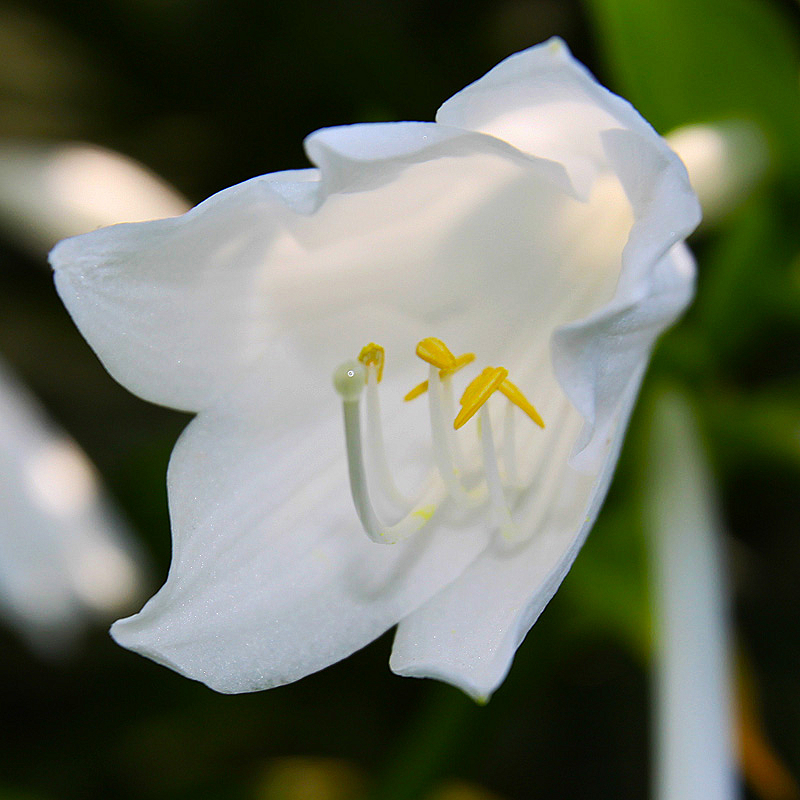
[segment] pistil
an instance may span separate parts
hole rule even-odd
[[[365,385],[365,368],[357,361],[349,361],[341,365],[334,374],[334,384],[343,401],[345,435],[351,492],[357,514],[366,533],[374,542],[390,544],[398,542],[415,533],[426,524],[442,500],[444,493],[438,486],[431,486],[420,501],[412,507],[400,521],[392,525],[382,523],[375,510],[370,498],[362,447],[360,415],[360,398]]]
[[[364,347],[359,355],[358,360],[366,368],[366,440],[369,463],[376,474],[379,493],[383,502],[396,509],[407,509],[410,502],[396,486],[389,467],[383,433],[378,385],[382,378],[385,356],[383,347],[371,343]]]

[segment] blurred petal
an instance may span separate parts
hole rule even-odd
[[[44,417],[34,400],[24,392],[0,362],[0,501],[0,613],[38,648],[51,651],[65,644],[84,626],[90,615],[111,616],[134,602],[141,587],[139,562],[127,532],[104,496],[96,472],[78,446]]]
[[[702,124],[688,125],[672,131],[667,137],[667,141],[686,165],[693,189],[699,198],[703,211],[703,226],[712,226],[743,201],[765,174],[769,166],[770,157],[765,136],[755,124],[742,121],[731,120],[714,124]]]
[[[60,239],[121,222],[133,222],[175,216],[186,211],[189,204],[174,189],[140,164],[125,156],[97,146],[79,143],[51,144],[6,140],[0,142],[0,225],[11,236],[42,256]]]
[[[733,729],[729,631],[729,613],[720,524],[710,476],[693,414],[686,400],[676,393],[663,393],[655,405],[646,479],[645,523],[652,550],[657,657],[656,666],[656,733],[655,788],[658,800],[728,800],[739,796],[731,737]]]

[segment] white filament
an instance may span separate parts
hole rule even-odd
[[[441,386],[442,408],[444,418],[448,422],[456,417],[455,405],[453,392],[452,379],[451,375],[440,378]],[[452,424],[446,424],[450,449],[453,459],[456,474],[463,474],[466,469],[466,461],[460,445],[457,433]]]
[[[516,486],[519,484],[519,478],[517,466],[515,435],[515,425],[514,404],[509,401],[506,405],[504,417],[503,446],[503,462],[506,475],[506,480],[509,485]]]
[[[479,412],[480,431],[483,459],[484,473],[487,485],[493,521],[505,538],[514,538],[515,530],[506,501],[496,455],[488,404],[484,403]]]
[[[559,487],[564,482],[564,473],[568,468],[568,454],[572,448],[582,421],[575,415],[569,415],[566,411],[560,417],[562,425],[555,429],[547,449],[547,458],[539,460],[539,468],[533,471],[529,480],[525,482],[526,487],[536,489],[527,492],[520,515],[526,519],[525,529],[518,528],[515,541],[519,542],[531,537],[542,527],[548,515],[554,508],[554,498]]]
[[[430,419],[434,458],[437,468],[446,487],[452,499],[460,506],[466,506],[471,503],[471,499],[463,487],[454,460],[452,444],[455,437],[451,434],[452,426],[451,418],[446,418],[442,400],[442,382],[439,376],[439,370],[431,365],[429,372],[428,391]]]

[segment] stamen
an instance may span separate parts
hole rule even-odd
[[[431,365],[441,369],[451,368],[455,366],[456,360],[452,353],[442,341],[433,337],[429,337],[420,341],[416,348],[416,355]]]
[[[361,438],[360,415],[360,397],[365,385],[365,369],[358,361],[347,361],[334,372],[333,382],[343,401],[345,435],[351,493],[358,516],[365,531],[372,540],[379,543],[395,543],[410,536],[425,525],[443,499],[442,486],[431,484],[422,499],[398,522],[393,525],[384,525],[376,513],[369,497]]]
[[[523,411],[538,425],[544,429],[545,425],[544,421],[535,408],[525,397],[516,385],[507,379],[502,382],[498,388],[509,400]]]
[[[554,428],[547,446],[549,461],[540,460],[538,467],[530,475],[523,478],[524,485],[533,487],[533,491],[526,492],[522,497],[522,504],[520,508],[520,517],[526,520],[525,529],[518,529],[513,541],[518,542],[529,539],[545,522],[554,509],[553,499],[559,487],[564,485],[567,466],[567,457],[574,444],[575,437],[582,424],[582,419],[576,414],[570,414],[566,403],[558,417],[558,424]]]
[[[484,403],[480,409],[480,430],[484,467],[484,472],[487,485],[494,525],[498,528],[506,539],[515,539],[516,531],[506,501],[496,455],[488,405]]]
[[[503,444],[503,460],[506,476],[506,481],[513,486],[519,486],[519,476],[517,467],[515,425],[514,416],[514,405],[509,402],[506,406],[504,417]]]
[[[415,353],[429,364],[429,379],[418,385],[406,395],[405,400],[411,400],[430,389],[429,396],[429,409],[435,461],[442,479],[456,503],[463,506],[470,504],[474,501],[463,488],[460,476],[464,468],[464,458],[453,430],[446,424],[454,412],[454,403],[451,378],[453,374],[474,359],[474,354],[466,353],[456,358],[441,340],[431,337],[419,341]]]
[[[475,360],[475,353],[464,353],[456,358],[455,363],[452,367],[440,371],[440,377],[444,378],[453,374],[465,366],[471,363]]]
[[[434,513],[448,498],[458,506],[472,508],[488,499],[494,524],[508,541],[516,541],[519,535],[512,520],[500,471],[487,401],[495,391],[501,391],[507,398],[502,447],[506,482],[516,498],[519,493],[513,406],[517,406],[544,429],[544,423],[539,413],[508,378],[508,370],[503,367],[487,367],[467,386],[460,400],[461,407],[451,427],[448,423],[455,413],[451,375],[476,358],[470,352],[456,358],[441,340],[430,337],[419,342],[415,353],[429,364],[429,378],[410,391],[404,399],[410,400],[428,391],[430,423],[436,471],[427,482],[421,500],[412,504],[396,489],[388,463],[382,429],[378,388],[385,362],[385,351],[379,344],[371,343],[362,349],[357,360],[343,363],[334,374],[334,383],[342,398],[350,487],[357,514],[366,533],[375,542],[392,543],[408,537],[424,526]],[[480,415],[478,429],[485,484],[474,486],[474,472],[468,472],[465,484],[466,464],[455,432],[479,411]],[[392,502],[384,508],[391,514],[391,507],[402,508],[400,521],[390,525],[383,523],[372,501],[366,473],[368,465],[374,473],[379,500]],[[362,438],[360,399],[367,385],[366,444]],[[368,459],[365,465],[364,443],[368,451]]]
[[[453,459],[456,474],[463,474],[466,465],[464,456],[455,429],[446,423],[455,415],[455,405],[452,382],[452,370],[440,370],[439,373],[442,397],[442,406],[443,416],[442,423],[446,433]]]
[[[529,402],[515,384],[507,379],[500,384],[499,389],[508,399],[504,417],[503,450],[503,460],[507,482],[513,486],[519,486],[519,476],[517,467],[516,448],[515,421],[514,407],[516,406],[522,410],[538,425],[544,429],[546,425],[536,409]]]
[[[460,402],[462,407],[454,421],[453,426],[456,430],[463,426],[486,402],[491,395],[508,376],[508,370],[501,367],[488,367],[468,385],[463,394]]]
[[[425,380],[409,391],[404,397],[404,401],[408,402],[425,393],[428,389],[428,382],[429,381]]]
[[[453,440],[447,421],[450,417],[445,415],[442,399],[443,389],[442,382],[435,366],[431,364],[428,384],[434,388],[429,393],[429,409],[434,459],[442,480],[455,502],[462,506],[470,503],[470,499],[461,484],[454,461]]]
[[[383,347],[374,343],[370,343],[362,348],[358,357],[358,361],[366,367],[375,366],[377,371],[377,381],[380,382],[382,378],[385,360],[385,351]]]

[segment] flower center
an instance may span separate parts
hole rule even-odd
[[[459,413],[455,414],[452,375],[476,359],[472,352],[455,357],[441,340],[431,337],[419,341],[415,353],[430,366],[428,379],[412,389],[403,399],[410,401],[427,392],[435,468],[410,501],[397,489],[388,464],[380,414],[379,391],[386,355],[380,345],[370,343],[361,350],[357,360],[348,361],[338,367],[333,376],[334,384],[342,399],[350,485],[354,505],[365,532],[376,543],[396,543],[417,532],[437,513],[472,512],[488,507],[493,525],[510,541],[521,538],[511,516],[510,508],[521,493],[517,475],[513,413],[516,406],[544,429],[544,422],[534,407],[508,378],[508,370],[502,367],[487,367],[468,384],[461,397]],[[489,398],[498,391],[507,398],[503,440],[503,472],[499,466],[489,410]],[[477,412],[478,416],[478,444],[465,452],[460,430]],[[399,520],[388,525],[375,509],[374,498],[399,511]],[[366,434],[362,436],[361,399],[366,388]]]

